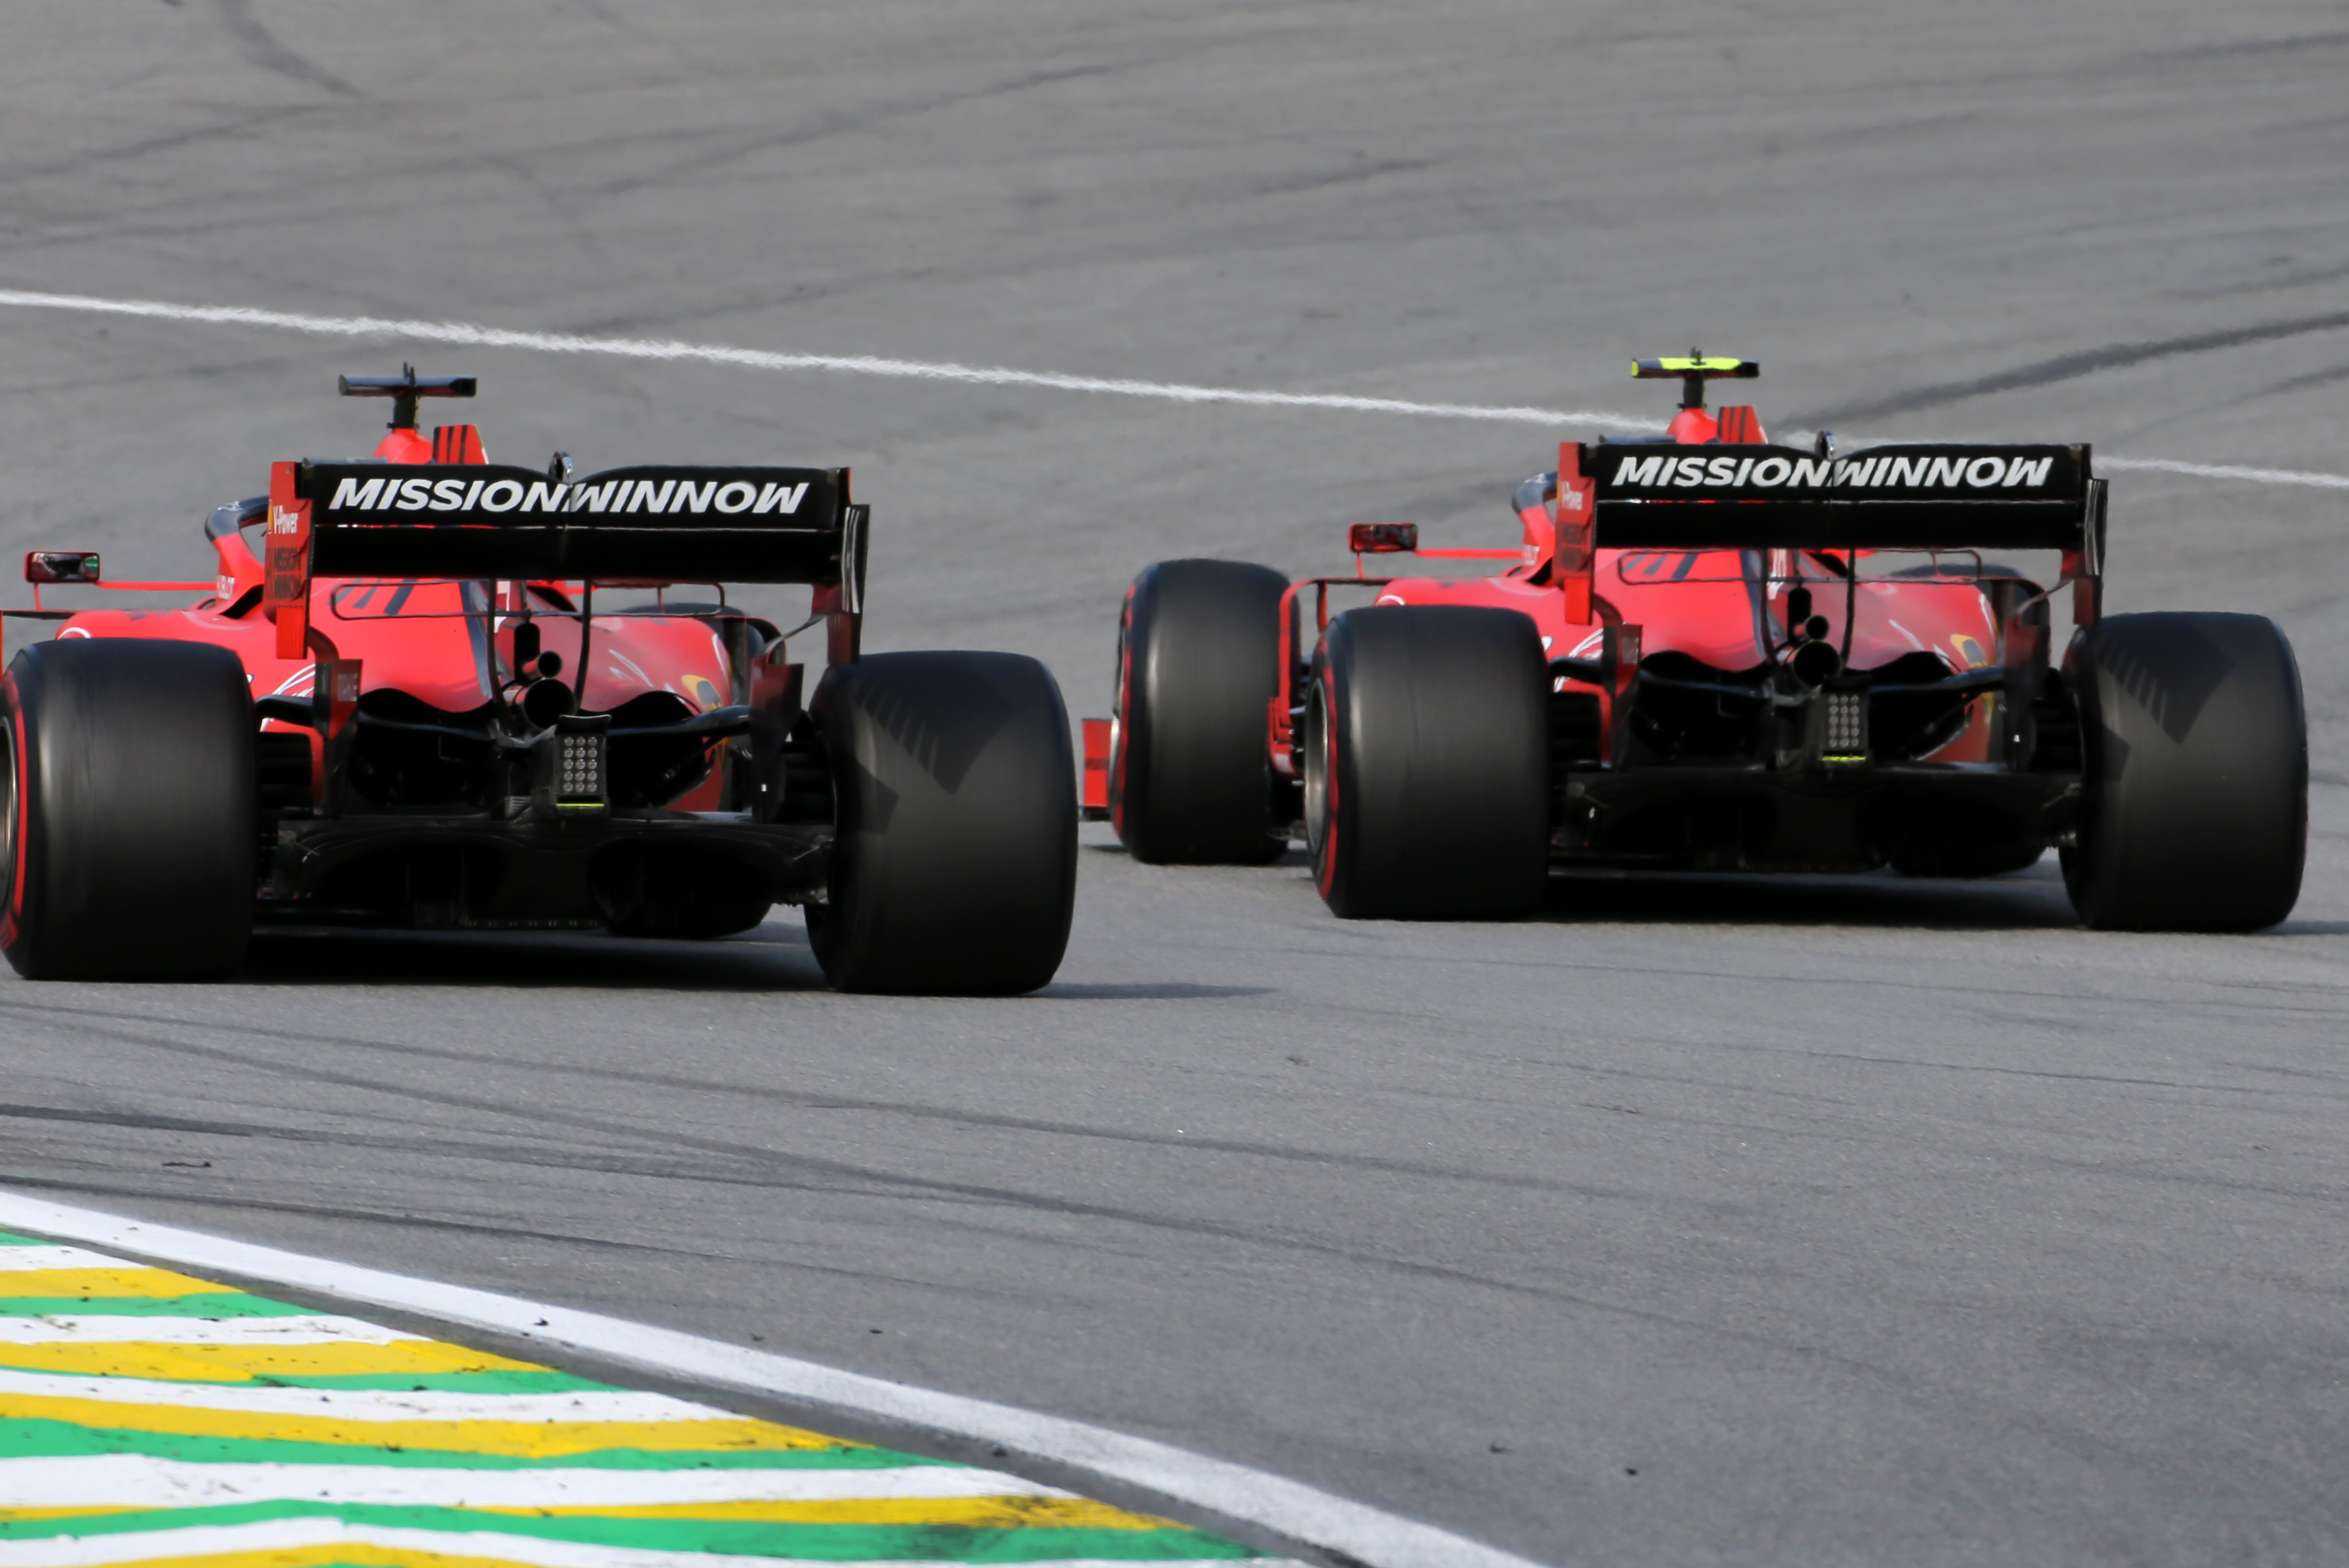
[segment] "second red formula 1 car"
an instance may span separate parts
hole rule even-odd
[[[1114,719],[1087,723],[1087,804],[1146,862],[1268,862],[1301,832],[1324,899],[1341,917],[1506,918],[1534,910],[1553,865],[1980,876],[2024,867],[2055,846],[2075,908],[2092,927],[2241,930],[2282,921],[2298,898],[2306,838],[2306,727],[2295,660],[2279,628],[2257,615],[2202,613],[2102,614],[2106,490],[2085,445],[1894,445],[1846,452],[1769,444],[1752,407],[1705,408],[1707,382],[1757,374],[1752,362],[1692,356],[1637,363],[1636,375],[1683,382],[1682,408],[1663,436],[1564,443],[1557,466],[1516,491],[1524,543],[1514,550],[1421,550],[1412,524],[1355,525],[1356,576],[1291,582],[1265,567],[1210,559],[1159,562],[1133,584],[1121,619]],[[1515,563],[1491,576],[1364,576],[1361,558],[1415,551],[1423,556],[1500,556]],[[2050,593],[2068,587],[2074,632],[2059,663],[2051,657]],[[2010,563],[2035,556],[2054,567],[2052,591]],[[1331,592],[1355,589],[1374,602],[1331,615]],[[1297,635],[1307,597],[1318,636]]]
[[[1074,759],[1057,684],[1035,659],[984,651],[860,654],[867,515],[844,469],[642,466],[574,477],[565,453],[543,472],[489,464],[473,425],[416,429],[419,399],[473,396],[472,379],[346,379],[345,394],[392,399],[393,424],[370,458],[276,462],[267,492],[211,514],[216,583],[113,583],[91,552],[36,551],[26,561],[36,605],[0,615],[0,625],[50,622],[57,636],[21,649],[0,680],[0,866],[6,891],[0,950],[27,977],[206,978],[234,968],[255,921],[481,929],[605,929],[633,935],[706,939],[755,927],[776,902],[801,903],[823,973],[844,990],[1008,993],[1042,986],[1060,964],[1073,908],[1077,813]],[[811,585],[812,613],[790,632],[727,602],[724,582]],[[66,587],[202,591],[186,607],[61,609],[40,601]],[[829,663],[808,701],[789,638],[818,629]]]

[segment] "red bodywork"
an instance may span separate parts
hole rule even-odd
[[[1617,718],[1642,661],[1663,653],[1683,654],[1713,670],[1752,673],[1784,657],[1789,643],[1788,595],[1807,587],[1826,627],[1823,639],[1847,649],[1851,670],[1874,671],[1912,654],[1928,654],[1950,675],[1995,667],[2003,656],[1999,618],[1982,582],[1868,580],[1870,551],[1767,551],[1762,615],[1758,617],[1745,565],[1737,550],[1591,548],[1594,483],[1580,472],[1581,445],[1563,442],[1555,483],[1531,498],[1520,493],[1523,543],[1517,550],[1416,549],[1422,558],[1511,558],[1516,564],[1495,575],[1468,577],[1364,576],[1358,553],[1355,576],[1300,579],[1284,602],[1279,687],[1268,713],[1270,762],[1278,775],[1300,778],[1299,684],[1306,670],[1296,639],[1298,597],[1311,590],[1317,630],[1327,628],[1331,588],[1376,587],[1379,605],[1472,605],[1516,610],[1533,618],[1550,658],[1596,661],[1614,679],[1557,678],[1556,691],[1588,692],[1601,703],[1601,760],[1613,764],[1625,737]],[[1666,432],[1675,446],[1764,444],[1768,441],[1752,406],[1731,406],[1717,411],[1683,407]],[[1993,756],[1992,695],[1973,699],[1961,731],[1918,761],[1982,763]],[[2062,576],[2075,584],[2075,622],[2094,622],[2100,584],[2075,555],[2066,555]],[[1845,572],[1856,555],[1860,563],[1847,637]]]
[[[411,372],[344,383],[346,395],[398,397],[398,411],[371,459],[274,463],[267,494],[217,509],[207,526],[218,560],[211,594],[183,607],[59,609],[40,602],[41,585],[185,592],[203,585],[110,583],[87,552],[37,551],[26,563],[36,605],[0,617],[57,623],[57,638],[197,641],[230,649],[243,666],[257,722],[254,779],[260,844],[256,913],[270,919],[477,929],[605,928],[651,935],[716,936],[753,925],[772,904],[824,897],[833,834],[829,775],[802,705],[804,666],[788,661],[785,631],[727,604],[718,581],[805,585],[833,665],[858,655],[864,508],[849,502],[849,470],[641,466],[575,477],[564,454],[545,472],[489,464],[474,426],[413,427],[415,398],[473,395],[470,378],[419,379]]]
[[[311,698],[321,665],[342,671],[345,686],[334,693],[330,726],[340,728],[365,693],[396,691],[443,712],[462,713],[493,702],[515,682],[512,621],[472,614],[463,597],[472,586],[451,580],[322,577],[288,584],[283,596],[270,594],[267,570],[246,535],[262,527],[279,546],[299,548],[306,504],[291,499],[292,463],[280,463],[274,477],[272,505],[213,539],[218,575],[210,595],[185,608],[93,608],[63,618],[57,637],[192,639],[229,648],[243,661],[254,697]],[[704,619],[636,615],[594,617],[588,639],[593,662],[578,683],[581,622],[560,616],[581,597],[578,582],[495,583],[491,610],[521,611],[525,595],[540,617],[543,650],[559,655],[586,711],[611,711],[648,692],[674,696],[679,718],[714,711],[733,700],[738,674],[724,641]],[[391,429],[372,454],[389,463],[479,464],[487,462],[476,426],[441,426],[429,439],[413,428]],[[704,766],[694,782],[663,805],[680,809],[716,809],[720,781],[717,770]],[[274,718],[263,721],[262,731],[307,733],[312,739],[314,796],[325,794],[324,737],[309,727]],[[184,590],[195,585],[100,582],[101,589]]]

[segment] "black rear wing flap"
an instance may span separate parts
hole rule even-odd
[[[2091,553],[2099,500],[2087,445],[1886,445],[1835,455],[1770,444],[1582,443],[1579,472],[1593,482],[1593,548],[2044,549]]]
[[[567,480],[517,467],[310,462],[296,466],[295,494],[309,504],[310,572],[322,576],[423,576],[844,585],[854,597],[865,508],[851,504],[848,469],[636,465]]]

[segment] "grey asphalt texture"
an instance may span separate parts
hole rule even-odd
[[[2115,479],[2109,607],[2257,609],[2288,628],[2305,671],[2315,767],[2309,882],[2292,922],[2253,938],[2113,936],[2076,928],[2052,864],[1989,883],[1646,877],[1561,878],[1541,919],[1506,928],[1337,922],[1301,868],[1152,870],[1088,828],[1074,943],[1056,985],[1017,1002],[883,1001],[824,991],[793,913],[724,943],[278,934],[234,983],[202,988],[0,983],[0,1184],[440,1278],[524,1293],[1098,1422],[1261,1466],[1558,1564],[2308,1563],[2349,1562],[2349,1170],[2342,1044],[2349,1011],[2347,493],[2132,472]],[[2337,4],[296,4],[260,0],[16,0],[0,33],[0,286],[1407,398],[1666,412],[1622,361],[1696,346],[1759,358],[1764,421],[1878,437],[2089,439],[2106,454],[2349,472],[2349,22]],[[1513,544],[1506,496],[1574,431],[668,366],[0,309],[0,545],[101,548],[115,576],[207,576],[201,513],[263,487],[270,459],[364,451],[382,410],[331,398],[336,372],[472,372],[493,459],[851,462],[875,512],[871,646],[1015,648],[1048,659],[1079,712],[1103,712],[1117,597],[1146,561],[1196,553],[1341,571],[1346,523],[1412,517],[1435,544]]]

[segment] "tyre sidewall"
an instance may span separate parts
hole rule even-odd
[[[2161,612],[2112,618],[2076,633],[2064,660],[2064,678],[2079,706],[2084,789],[2075,844],[2062,856],[2067,889],[2085,922],[2104,929],[2237,930],[2259,929],[2283,920],[2297,899],[2305,854],[2307,763],[2303,700],[2296,661],[2281,628],[2264,617],[2204,612]]]
[[[1547,884],[1549,827],[1546,665],[1535,623],[1518,611],[1477,607],[1381,607],[1350,611],[1334,619],[1316,653],[1314,696],[1323,709],[1322,765],[1330,781],[1314,869],[1326,902],[1342,918],[1516,919],[1533,912]]]
[[[1288,583],[1270,568],[1231,560],[1189,559],[1155,563],[1128,588],[1120,620],[1110,799],[1112,825],[1134,857],[1148,863],[1261,864],[1277,857],[1287,843],[1273,817],[1267,719],[1278,678],[1279,607]]]
[[[1076,865],[1075,764],[1064,704],[1050,674],[1037,660],[1006,653],[955,652],[877,655],[828,670],[811,705],[833,768],[837,815],[825,905],[808,911],[812,944],[829,981],[842,990],[965,994],[1018,994],[1047,984],[1064,953],[1071,917]]]
[[[13,966],[30,978],[191,979],[222,976],[242,960],[252,929],[256,830],[252,707],[242,664],[233,652],[208,644],[155,639],[71,639],[32,645],[17,655],[1,685],[15,768],[15,850],[0,947]]]

